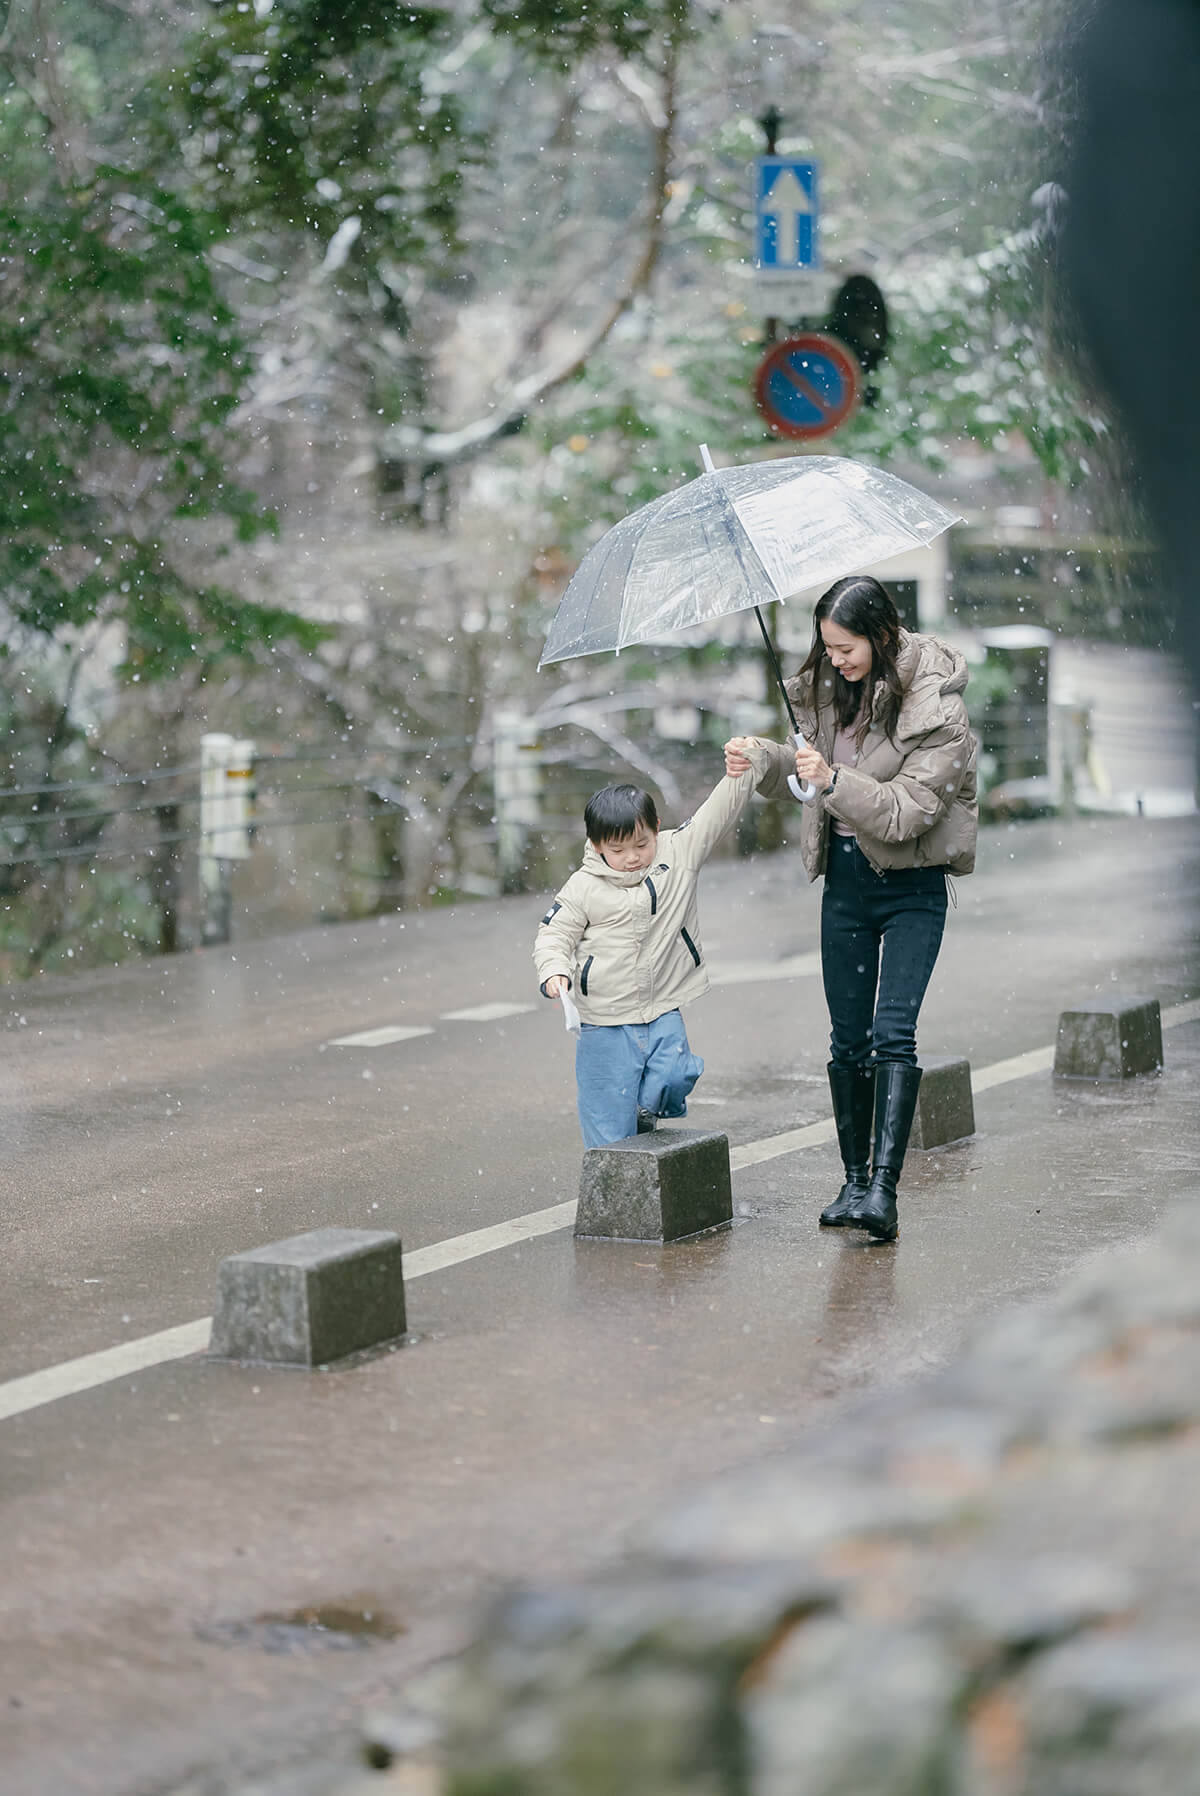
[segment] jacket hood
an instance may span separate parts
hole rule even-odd
[[[897,727],[904,734],[917,733],[934,726],[943,713],[943,699],[963,694],[968,681],[968,668],[964,655],[935,636],[902,631],[896,666],[903,694]],[[876,692],[876,707],[883,701],[884,692]]]
[[[935,636],[901,631],[901,646],[897,659],[897,670],[903,687],[908,691],[919,681],[936,681],[939,694],[963,693],[969,678],[967,663],[963,654]]]
[[[591,842],[586,840],[582,866],[584,871],[604,879],[615,885],[626,887],[641,884],[652,870],[653,863],[645,868],[628,872],[611,868]]]

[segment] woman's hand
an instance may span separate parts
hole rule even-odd
[[[737,777],[752,770],[752,764],[745,751],[748,739],[744,737],[736,737],[726,742],[724,750],[726,773],[732,777]]]
[[[833,771],[818,750],[802,743],[796,750],[796,775],[802,783],[812,783],[819,793],[829,786],[833,776]]]

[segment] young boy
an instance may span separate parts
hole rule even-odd
[[[554,1000],[573,988],[582,1026],[576,1052],[578,1112],[586,1148],[633,1136],[643,1118],[684,1116],[687,1096],[703,1070],[703,1062],[690,1051],[679,1007],[709,988],[696,915],[699,869],[745,809],[762,768],[736,777],[726,775],[687,823],[661,833],[653,797],[633,785],[611,785],[595,793],[585,808],[586,845],[582,865],[561,889],[538,929],[533,954],[543,996]]]

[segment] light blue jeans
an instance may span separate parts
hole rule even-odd
[[[658,1117],[671,1118],[686,1116],[686,1098],[703,1071],[703,1061],[690,1051],[681,1013],[675,1009],[644,1025],[582,1025],[576,1051],[578,1111],[585,1147],[598,1147],[636,1134],[639,1109]]]

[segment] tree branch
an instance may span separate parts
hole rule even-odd
[[[649,190],[641,211],[642,247],[619,292],[580,346],[568,359],[552,368],[544,368],[510,383],[490,415],[449,431],[429,431],[415,425],[397,425],[385,434],[382,455],[391,462],[451,465],[477,458],[505,436],[516,434],[524,426],[529,410],[573,378],[609,337],[618,322],[649,287],[661,257],[665,235],[664,218],[677,115],[677,74],[682,25],[676,26],[668,36],[663,64],[659,119],[655,127]]]

